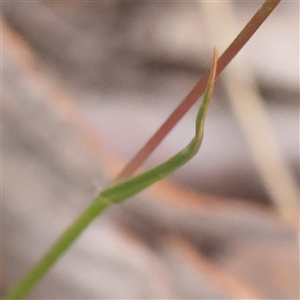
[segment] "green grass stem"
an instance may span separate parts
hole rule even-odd
[[[204,123],[214,84],[216,73],[217,62],[216,51],[214,52],[213,64],[205,94],[196,119],[196,126],[195,135],[189,144],[182,150],[166,161],[138,175],[113,184],[101,192],[93,201],[77,218],[65,231],[59,238],[42,257],[7,294],[3,299],[21,299],[27,295],[36,284],[58,259],[68,248],[88,225],[111,203],[117,203],[135,194],[168,175],[190,160],[197,152],[200,147],[203,137]]]

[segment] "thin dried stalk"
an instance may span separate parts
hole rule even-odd
[[[282,217],[289,222],[297,223],[298,217],[298,192],[297,185],[289,170],[287,165],[281,152],[267,112],[263,104],[261,95],[259,93],[252,69],[246,57],[241,54],[237,60],[233,61],[222,77],[229,100],[236,117],[247,140],[253,160],[266,190],[270,198],[274,203]],[[224,2],[215,3],[214,10],[210,10],[210,3],[202,2],[202,7],[206,10],[208,18],[208,26],[211,30],[211,35],[218,39],[220,45],[228,36],[228,32],[233,32],[237,27],[231,2]],[[219,21],[221,16],[218,13],[224,18],[230,20],[225,28]]]
[[[209,73],[208,71],[194,87],[186,97],[148,141],[131,160],[119,174],[116,179],[127,177],[134,173],[150,155],[176,124],[198,99],[203,93],[207,84]],[[266,0],[261,7],[247,24],[241,32],[220,57],[218,61],[217,77],[223,70],[242,48],[272,12],[281,0]]]

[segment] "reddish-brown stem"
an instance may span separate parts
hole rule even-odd
[[[116,178],[118,179],[130,176],[149,156],[176,124],[204,92],[206,87],[209,75],[209,70],[198,82],[185,98],[156,132],[125,167]],[[229,63],[247,42],[260,26],[267,18],[279,3],[282,0],[266,0],[260,8],[251,19],[239,34],[220,57],[217,64],[217,77]]]

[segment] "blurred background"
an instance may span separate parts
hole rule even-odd
[[[92,198],[114,178],[124,165],[152,135],[210,67],[214,44],[220,56],[260,6],[260,2],[198,2],[148,1],[66,2],[48,1],[30,2],[2,2],[2,152],[3,156],[2,179],[2,294],[6,291],[42,254]],[[135,299],[180,298],[199,299],[289,299],[299,297],[299,269],[297,237],[298,219],[299,144],[299,2],[281,2],[275,10],[218,79],[208,116],[203,144],[197,156],[170,177],[120,205],[109,208],[84,233],[70,250],[55,266],[30,295],[28,299]],[[187,144],[193,135],[195,115],[199,105],[195,105],[172,131],[142,168],[150,167],[173,155]]]

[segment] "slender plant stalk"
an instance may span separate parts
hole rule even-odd
[[[117,180],[123,178],[127,177],[133,174],[150,155],[176,124],[204,92],[209,76],[209,72],[207,72],[194,87],[191,91],[150,139],[128,163],[117,177]],[[260,8],[234,40],[220,57],[218,61],[217,73],[217,77],[248,41],[256,31],[272,12],[281,0],[266,0]]]
[[[35,285],[75,240],[88,225],[110,204],[120,202],[128,197],[133,195],[173,172],[192,158],[196,154],[200,147],[203,138],[204,124],[206,115],[214,85],[216,75],[217,63],[216,51],[214,49],[213,62],[205,94],[197,115],[195,135],[189,144],[182,150],[164,162],[138,175],[113,184],[101,192],[93,201],[66,230],[44,255],[7,294],[3,299],[21,299],[26,296]]]

